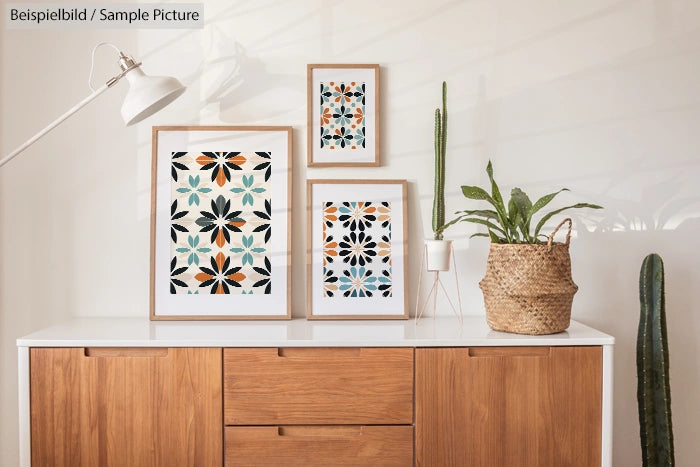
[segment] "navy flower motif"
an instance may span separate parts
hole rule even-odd
[[[201,216],[194,222],[201,227],[200,232],[211,232],[211,242],[217,244],[217,246],[222,247],[227,243],[231,241],[230,232],[241,232],[240,228],[247,222],[240,216],[243,211],[230,211],[231,200],[226,200],[221,194],[216,199],[211,201],[211,211],[200,211]]]
[[[343,237],[339,244],[340,249],[339,256],[343,258],[343,262],[348,263],[352,266],[360,265],[364,266],[371,261],[371,258],[377,255],[376,246],[376,242],[372,241],[372,237],[361,231],[358,234],[353,231]]]

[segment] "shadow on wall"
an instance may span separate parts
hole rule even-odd
[[[652,171],[636,171],[629,174],[615,174],[616,184],[631,187],[640,180],[656,179],[640,191],[636,201],[611,195],[598,199],[606,208],[604,217],[594,230],[579,229],[577,238],[572,244],[574,277],[583,292],[574,301],[574,310],[585,310],[585,318],[573,317],[613,335],[616,339],[614,365],[614,444],[616,465],[631,465],[640,461],[637,457],[629,458],[631,452],[641,456],[636,395],[636,336],[640,310],[638,284],[639,272],[643,258],[650,252],[660,253],[666,265],[666,299],[670,357],[671,388],[677,453],[689,452],[693,444],[696,430],[688,429],[695,426],[700,415],[700,393],[696,390],[700,383],[700,371],[695,358],[687,358],[700,353],[696,331],[700,324],[697,304],[700,300],[700,289],[697,285],[700,280],[700,252],[695,245],[700,234],[700,202],[694,178],[700,169],[700,161],[673,164],[673,169],[660,168],[656,174]],[[607,191],[619,191],[619,187]],[[597,296],[590,291],[599,291]]]
[[[249,55],[245,47],[235,40],[226,36],[217,26],[211,26],[211,44],[199,65],[185,80],[191,83],[199,80],[201,92],[199,105],[202,109],[213,106],[219,113],[219,119],[223,122],[239,122],[241,113],[238,109],[245,107],[243,114],[248,122],[267,120],[275,117],[268,106],[255,106],[255,101],[265,94],[305,90],[305,79],[299,75],[268,72],[268,64],[258,57]],[[282,114],[285,110],[284,106],[277,106],[277,111]]]

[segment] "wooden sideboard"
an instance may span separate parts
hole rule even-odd
[[[423,466],[610,466],[611,337],[574,322],[568,333],[552,336],[519,336],[493,332],[468,317],[463,328],[452,318],[406,323],[312,323],[300,320],[280,323],[189,323],[160,323],[139,323],[135,320],[80,320],[18,339],[20,370],[20,442],[22,465],[47,466],[253,466],[257,465],[304,466],[352,465]]]

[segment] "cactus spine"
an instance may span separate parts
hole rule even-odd
[[[443,80],[442,87],[442,113],[438,107],[435,111],[435,168],[434,191],[434,197],[432,219],[432,226],[435,240],[441,240],[443,237],[443,231],[445,227],[445,202],[444,195],[445,173],[445,161],[447,130],[447,85]]]
[[[669,360],[664,297],[664,272],[662,258],[657,254],[650,254],[644,260],[641,268],[639,282],[640,292],[640,317],[637,342],[637,352],[638,400],[643,467],[671,466],[675,464],[674,456],[669,377]]]

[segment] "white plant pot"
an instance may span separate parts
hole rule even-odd
[[[426,259],[428,271],[448,271],[450,268],[450,261],[452,240],[426,240],[427,259]]]

